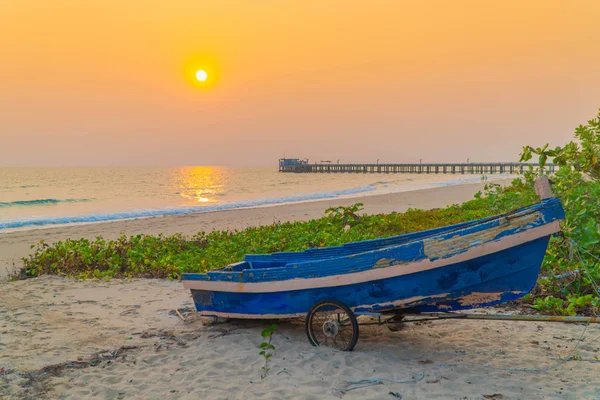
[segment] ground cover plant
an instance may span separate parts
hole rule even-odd
[[[83,239],[59,241],[50,245],[42,241],[31,248],[35,251],[27,258],[23,258],[24,266],[20,272],[21,277],[59,274],[83,279],[88,278],[150,277],[177,279],[184,272],[204,272],[242,260],[246,253],[270,253],[284,251],[298,251],[310,248],[341,245],[345,243],[391,236],[434,228],[488,216],[531,203],[530,197],[517,193],[507,194],[501,197],[483,196],[463,204],[428,211],[411,209],[404,213],[356,216],[360,205],[330,209],[324,217],[304,222],[288,222],[248,228],[240,231],[216,230],[208,233],[202,232],[190,237],[181,234],[152,236],[148,235],[122,236],[115,240],[108,240],[101,237],[91,240]],[[505,193],[513,190],[494,187],[494,193]]]
[[[242,260],[245,254],[303,250],[308,248],[334,246],[350,242],[385,237],[434,228],[503,213],[539,201],[532,187],[536,177],[546,173],[544,167],[549,159],[559,165],[559,170],[551,176],[554,193],[561,197],[566,214],[562,235],[552,239],[542,267],[541,277],[535,289],[523,301],[540,311],[553,314],[572,315],[576,313],[597,314],[600,310],[600,176],[600,112],[598,117],[576,128],[574,142],[550,150],[548,145],[538,148],[524,147],[521,160],[526,162],[536,155],[542,168],[528,171],[506,187],[490,183],[472,200],[461,204],[433,210],[410,209],[404,213],[360,215],[362,204],[328,209],[324,217],[304,222],[288,222],[248,228],[240,231],[224,231],[202,232],[190,237],[178,234],[170,236],[139,235],[109,240],[103,238],[70,240],[49,244],[42,242],[32,246],[33,254],[23,260],[24,266],[14,278],[34,277],[46,274],[59,274],[82,279],[89,278],[151,277],[177,279],[184,272],[203,272]]]

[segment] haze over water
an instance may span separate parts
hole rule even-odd
[[[130,168],[0,168],[0,229],[22,228],[49,225],[115,220],[128,218],[210,211],[284,203],[412,190],[465,182],[477,182],[482,178],[477,175],[360,174],[287,174],[277,172],[277,168],[226,167],[199,166],[195,167]]]

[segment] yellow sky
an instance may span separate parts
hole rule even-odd
[[[600,105],[600,1],[354,1],[258,0],[254,1],[62,0],[0,0],[0,165],[274,165],[281,155],[349,161],[411,162],[415,161],[514,160],[523,144],[562,143],[570,139],[573,127],[594,116]],[[208,70],[215,81],[205,87],[194,86],[185,75],[197,65]]]

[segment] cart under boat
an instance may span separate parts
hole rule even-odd
[[[565,217],[559,198],[549,197],[549,187],[538,191],[542,198],[540,202],[505,214],[425,231],[380,239],[350,243],[341,246],[261,255],[246,255],[244,261],[205,273],[182,274],[183,285],[191,291],[199,315],[219,317],[265,319],[306,318],[307,339],[314,345],[326,345],[350,351],[358,340],[358,323],[356,315],[376,316],[378,324],[400,321],[407,313],[443,313],[495,305],[522,297],[534,287],[551,235],[560,231],[560,222]]]

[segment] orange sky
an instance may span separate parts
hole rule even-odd
[[[570,139],[575,126],[595,116],[600,102],[600,1],[390,1],[202,0],[88,0],[5,0],[0,3],[0,166],[84,165],[274,165],[283,154],[316,160],[407,162],[464,161],[515,160],[523,144],[562,143]],[[186,80],[186,68],[205,65],[217,79],[208,87],[196,87]]]

